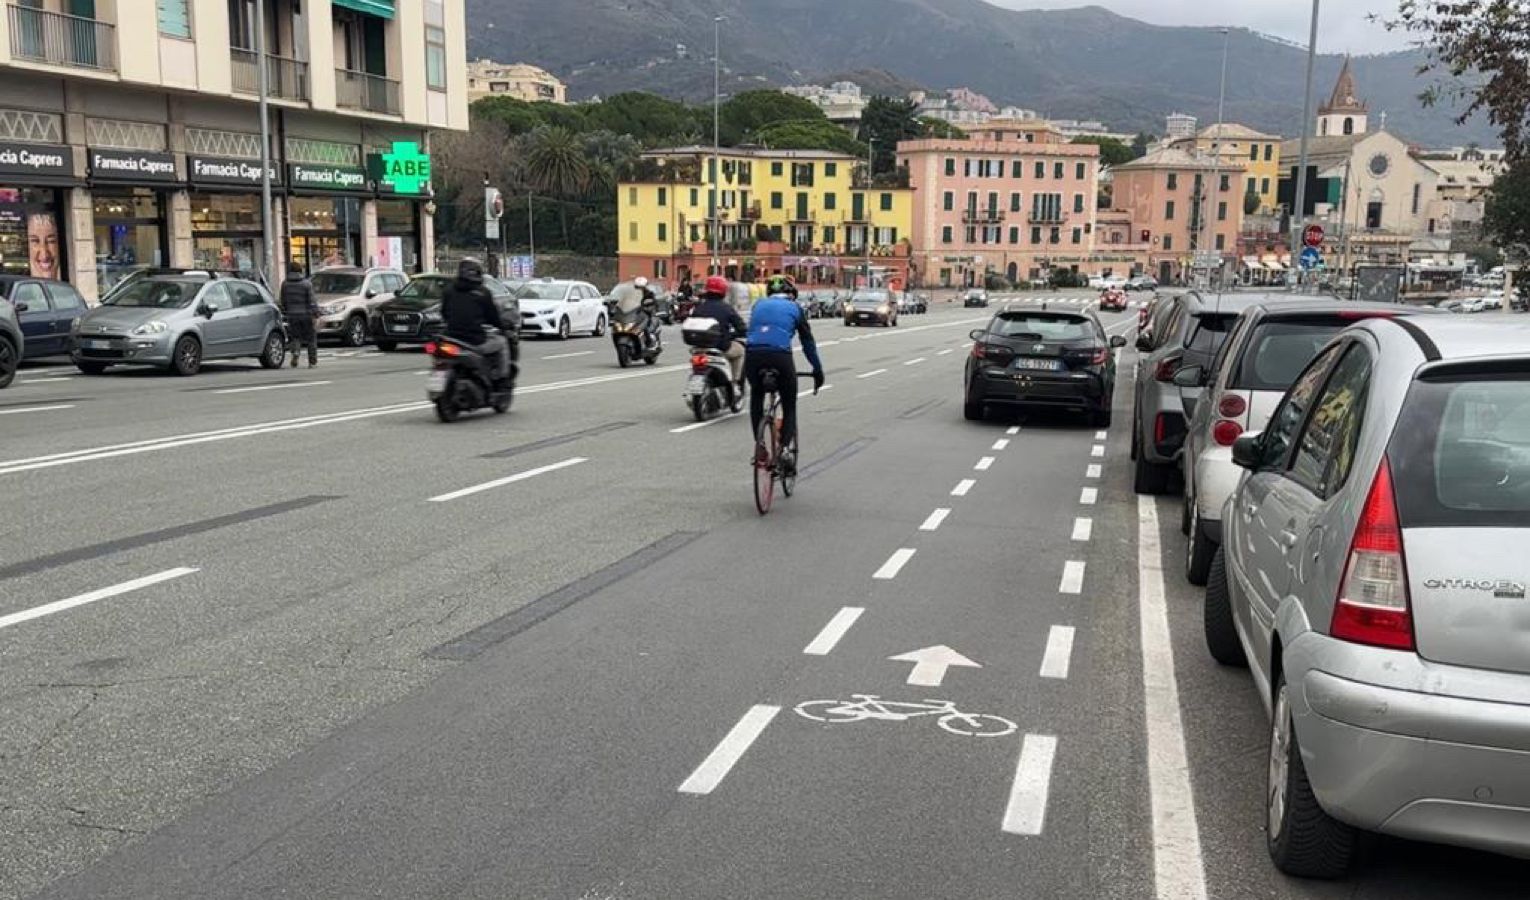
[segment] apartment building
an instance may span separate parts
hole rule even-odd
[[[859,283],[869,262],[873,284],[903,285],[911,280],[909,238],[913,225],[914,193],[895,177],[866,184],[864,159],[829,151],[725,148],[715,161],[710,147],[681,147],[645,153],[645,177],[618,185],[619,268],[622,279],[643,276],[669,285],[706,275],[711,267],[713,224],[717,225],[718,267],[729,279],[752,281],[782,272],[793,276],[799,284],[849,286]]]
[[[155,266],[196,266],[259,271],[279,280],[288,257],[304,269],[345,262],[429,269],[434,257],[428,130],[467,127],[464,0],[264,0],[265,22],[256,21],[254,0],[0,0],[0,271],[63,278],[93,298],[136,269]],[[260,67],[267,72],[276,259],[269,258],[261,237],[258,93]],[[264,34],[265,60],[256,51],[256,32]]]
[[[1199,261],[1200,268],[1220,268],[1227,273],[1234,272],[1243,220],[1243,169],[1210,156],[1168,147],[1113,169],[1113,204],[1115,211],[1125,214],[1142,252],[1144,268],[1165,284],[1188,279]]]
[[[926,139],[903,142],[898,147],[899,162],[907,167],[915,197],[913,220],[914,269],[925,276],[927,284],[943,286],[982,285],[990,272],[1015,281],[1044,278],[1055,270],[1088,271],[1092,268],[1099,174],[1099,147],[1093,144],[1070,144],[1055,128],[1044,122],[994,121],[971,131],[966,140]]]
[[[467,98],[469,103],[487,97],[508,97],[528,102],[547,102],[562,105],[567,103],[567,89],[565,83],[542,68],[528,64],[501,64],[485,58],[468,63]]]
[[[1248,196],[1258,197],[1258,204],[1251,214],[1272,214],[1277,210],[1282,161],[1282,139],[1238,124],[1209,125],[1193,137],[1171,142],[1169,146],[1195,153],[1220,155],[1225,167],[1242,169],[1244,179],[1238,202],[1245,203]]]

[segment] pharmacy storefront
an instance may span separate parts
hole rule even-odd
[[[168,193],[179,188],[179,180],[174,155],[151,151],[89,148],[87,152],[92,193],[95,264],[98,294],[103,296],[115,285],[136,271],[169,265],[167,222]]]
[[[72,149],[62,145],[2,142],[0,146],[0,274],[19,275],[68,280],[66,258],[62,188],[75,184]]]

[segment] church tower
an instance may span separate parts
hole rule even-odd
[[[1368,104],[1362,101],[1358,97],[1350,60],[1347,56],[1329,101],[1320,107],[1317,122],[1317,136],[1322,137],[1366,134],[1368,126]]]

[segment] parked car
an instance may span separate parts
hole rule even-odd
[[[370,314],[369,331],[376,346],[384,352],[395,350],[400,344],[423,345],[441,334],[444,326],[440,312],[442,298],[454,279],[446,274],[434,273],[415,276],[389,300],[375,305]],[[521,319],[514,296],[502,282],[487,276],[484,283],[499,306],[506,328],[506,336],[514,342],[520,333],[514,325]]]
[[[10,300],[25,340],[25,359],[68,354],[71,349],[71,323],[88,309],[86,302],[72,286],[64,282],[13,275],[0,276],[0,297]]]
[[[1464,313],[1479,313],[1487,310],[1487,302],[1485,298],[1481,297],[1469,298],[1460,301],[1460,305],[1456,311]]]
[[[1128,279],[1124,285],[1124,289],[1131,292],[1150,291],[1156,291],[1159,286],[1157,279],[1150,275],[1137,275]]]
[[[967,420],[983,421],[990,406],[1067,408],[1086,412],[1096,427],[1110,426],[1116,370],[1114,348],[1125,346],[1125,337],[1108,337],[1093,312],[1069,312],[1013,308],[998,312],[985,328],[972,331],[973,348],[966,365],[964,411]]]
[[[811,319],[824,317],[826,309],[830,308],[833,302],[831,296],[823,292],[808,291],[799,293],[798,303],[804,315]]]
[[[389,299],[407,284],[408,278],[402,271],[384,268],[330,267],[314,273],[310,281],[322,313],[317,323],[319,338],[337,338],[346,346],[357,347],[366,343],[369,337],[368,319],[373,308]]]
[[[1174,383],[1174,374],[1184,365],[1208,367],[1239,314],[1262,298],[1256,295],[1203,295],[1193,291],[1164,298],[1153,311],[1148,324],[1138,337],[1132,427],[1132,457],[1135,461],[1134,488],[1138,494],[1163,494],[1171,491],[1188,423],[1202,390],[1198,387],[1183,387]]]
[[[212,278],[237,279],[255,282],[270,290],[271,286],[267,282],[263,273],[255,270],[217,269],[182,267],[146,267],[131,271],[124,278],[112,285],[101,299],[101,303],[105,303],[116,294],[129,288],[138,281],[159,276],[174,275],[186,275],[195,277]]]
[[[1227,535],[1212,565],[1204,607],[1205,639],[1212,657],[1225,665],[1248,665],[1269,717],[1269,789],[1265,793],[1267,844],[1276,867],[1299,877],[1338,877],[1350,866],[1361,830],[1530,857],[1530,783],[1524,761],[1530,738],[1525,702],[1530,693],[1530,619],[1524,614],[1530,563],[1530,324],[1497,324],[1489,328],[1446,316],[1366,319],[1340,334],[1299,376],[1262,433],[1239,437],[1232,458],[1249,473],[1227,502]]]
[[[546,279],[526,283],[515,296],[520,306],[522,334],[555,336],[561,340],[566,340],[575,332],[585,332],[596,337],[604,336],[609,320],[609,314],[601,294],[594,286],[586,282]]]
[[[886,290],[877,289],[873,290],[858,290],[851,294],[844,307],[844,326],[872,324],[884,327],[896,327],[898,318],[898,307],[895,298]]]
[[[181,376],[196,375],[205,361],[247,357],[256,357],[265,368],[279,368],[285,356],[285,335],[281,314],[266,287],[251,281],[200,274],[157,275],[141,278],[77,318],[72,329],[72,360],[83,373],[99,375],[112,365],[159,365]]]
[[[17,314],[9,302],[0,301],[0,390],[10,386],[26,350],[26,341],[17,319]]]
[[[988,294],[986,290],[975,288],[966,291],[964,295],[963,304],[963,308],[987,308],[989,301]]]
[[[1222,540],[1222,506],[1243,475],[1231,458],[1231,446],[1241,434],[1262,431],[1274,409],[1303,368],[1334,335],[1358,321],[1375,316],[1393,316],[1435,311],[1389,304],[1363,304],[1334,300],[1300,300],[1281,295],[1266,295],[1242,313],[1215,359],[1206,366],[1194,364],[1183,367],[1172,377],[1176,386],[1206,388],[1206,402],[1198,403],[1187,428],[1180,464],[1185,491],[1182,528],[1189,537],[1185,568],[1190,583],[1204,586],[1216,548]]]

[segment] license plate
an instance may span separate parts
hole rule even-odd
[[[111,341],[95,340],[85,340],[82,345],[88,349],[110,349],[111,345]]]
[[[407,333],[412,329],[407,325],[396,325],[389,325],[389,331],[393,333]]]
[[[445,391],[447,386],[448,376],[446,371],[434,371],[429,375],[428,386],[429,392],[438,394]]]
[[[694,376],[689,379],[687,386],[687,394],[693,396],[704,394],[707,390],[708,382],[706,376]]]
[[[1060,361],[1055,359],[1033,358],[1020,358],[1015,361],[1015,368],[1026,370],[1057,371],[1062,367]]]

